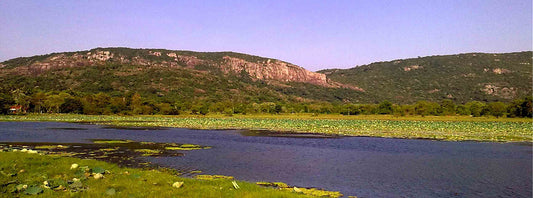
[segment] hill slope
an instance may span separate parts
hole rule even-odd
[[[57,53],[38,56],[17,58],[0,63],[0,76],[2,80],[0,91],[5,94],[18,89],[30,94],[36,91],[71,91],[81,93],[95,93],[102,92],[117,96],[137,92],[144,96],[155,100],[174,101],[228,101],[248,103],[270,101],[274,102],[281,101],[341,101],[345,98],[364,98],[364,93],[351,86],[347,86],[328,80],[324,74],[311,72],[293,64],[273,59],[231,52],[204,52],[178,51],[158,49],[101,48],[85,51]]]
[[[462,103],[474,100],[483,101],[509,101],[532,94],[532,52],[519,52],[499,54],[474,53],[440,56],[433,56],[373,63],[348,69],[331,69],[318,71],[327,75],[328,79],[338,82],[355,86],[362,88],[377,101],[386,100],[401,103],[410,103],[421,100],[439,101],[443,99],[451,99],[457,102]]]
[[[434,56],[374,63],[349,69],[333,69],[311,72],[292,64],[278,60],[231,52],[198,52],[157,49],[97,48],[85,51],[56,53],[38,56],[17,58],[0,63],[0,94],[9,95],[15,90],[23,91],[27,96],[39,91],[68,91],[79,95],[103,92],[115,97],[128,96],[134,93],[139,93],[144,97],[161,102],[217,102],[226,101],[234,103],[289,102],[333,102],[376,103],[386,100],[396,103],[411,103],[421,100],[439,101],[443,99],[451,99],[458,103],[463,103],[474,100],[485,101],[509,101],[532,94],[531,84],[532,80],[531,52],[523,52],[500,54],[475,53],[443,56]]]

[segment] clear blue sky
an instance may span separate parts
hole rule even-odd
[[[346,68],[373,62],[432,55],[440,55],[473,52],[508,52],[532,50],[532,0],[414,0],[366,1],[350,0],[343,1],[253,0],[230,1],[220,0],[153,1],[134,1],[64,0],[45,1],[1,0],[0,5],[0,61],[18,57],[56,52],[86,50],[91,48],[116,46],[138,48],[158,48],[200,51],[232,51],[274,58],[290,62],[314,71],[325,68]]]

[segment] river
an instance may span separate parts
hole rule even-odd
[[[242,130],[196,130],[173,128],[158,130],[140,130],[118,129],[97,125],[49,122],[0,122],[0,142],[45,142],[68,143],[91,143],[90,139],[124,139],[143,141],[196,144],[213,147],[209,149],[189,151],[183,151],[184,156],[176,157],[142,157],[147,161],[171,168],[201,170],[203,174],[231,175],[237,179],[254,182],[258,181],[281,182],[300,187],[316,187],[360,197],[532,197],[532,147],[530,143],[453,142],[422,140],[358,137],[335,137],[307,135],[268,135],[268,133]]]

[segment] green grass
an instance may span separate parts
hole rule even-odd
[[[241,188],[235,189],[230,179],[202,180],[178,177],[170,173],[157,170],[146,170],[127,168],[121,168],[116,165],[100,161],[65,157],[58,157],[36,154],[31,154],[16,152],[0,152],[0,197],[25,197],[29,196],[35,197],[108,197],[112,193],[116,197],[305,197],[305,195],[271,188],[265,188],[248,182],[236,181]],[[26,190],[32,188],[41,188],[43,191],[37,195],[25,195]],[[103,178],[97,179],[90,175],[91,172],[104,172]],[[177,188],[171,187],[174,182],[184,182],[183,186]],[[67,181],[79,178],[81,183],[74,184]],[[79,168],[71,169],[71,164],[78,164]],[[87,168],[91,170],[86,173],[82,170]],[[13,192],[18,186],[20,190]],[[27,185],[26,189],[21,187]],[[45,180],[49,185],[45,185]],[[60,185],[64,187],[56,187]]]
[[[363,136],[397,138],[417,138],[454,141],[466,141],[470,140],[477,141],[513,142],[533,142],[533,120],[526,118],[505,118],[483,117],[449,116],[434,116],[422,117],[418,116],[404,117],[398,117],[387,115],[355,116],[329,115],[294,114],[272,115],[237,115],[230,117],[221,115],[195,116],[115,116],[99,116],[64,114],[31,114],[24,116],[0,116],[0,121],[47,121],[70,122],[89,122],[97,124],[107,124],[120,126],[143,127],[172,127],[198,129],[246,129],[279,131],[329,134],[355,136]]]

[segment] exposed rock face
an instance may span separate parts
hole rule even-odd
[[[269,60],[262,63],[257,63],[249,62],[245,60],[227,56],[223,56],[224,63],[220,65],[222,70],[227,73],[232,72],[239,73],[243,70],[247,72],[251,76],[258,79],[267,80],[275,80],[285,82],[305,82],[325,86],[334,86],[327,81],[326,75],[312,72],[298,66],[283,62],[275,60]]]
[[[108,51],[96,51],[95,53],[89,52],[87,54],[88,59],[94,59],[102,61],[106,61],[110,59],[111,58],[113,58],[113,54]],[[62,53],[61,55],[64,57],[64,56]]]
[[[495,68],[494,70],[493,68],[493,73],[498,74],[510,73],[512,71],[505,69],[499,68]]]
[[[415,65],[411,65],[413,66],[404,67],[403,70],[405,71],[409,71],[418,69],[422,69],[423,67],[424,66]]]
[[[499,87],[495,85],[487,84],[481,90],[487,94],[489,95],[498,96],[507,99],[511,99],[517,96],[517,89],[513,87]]]

